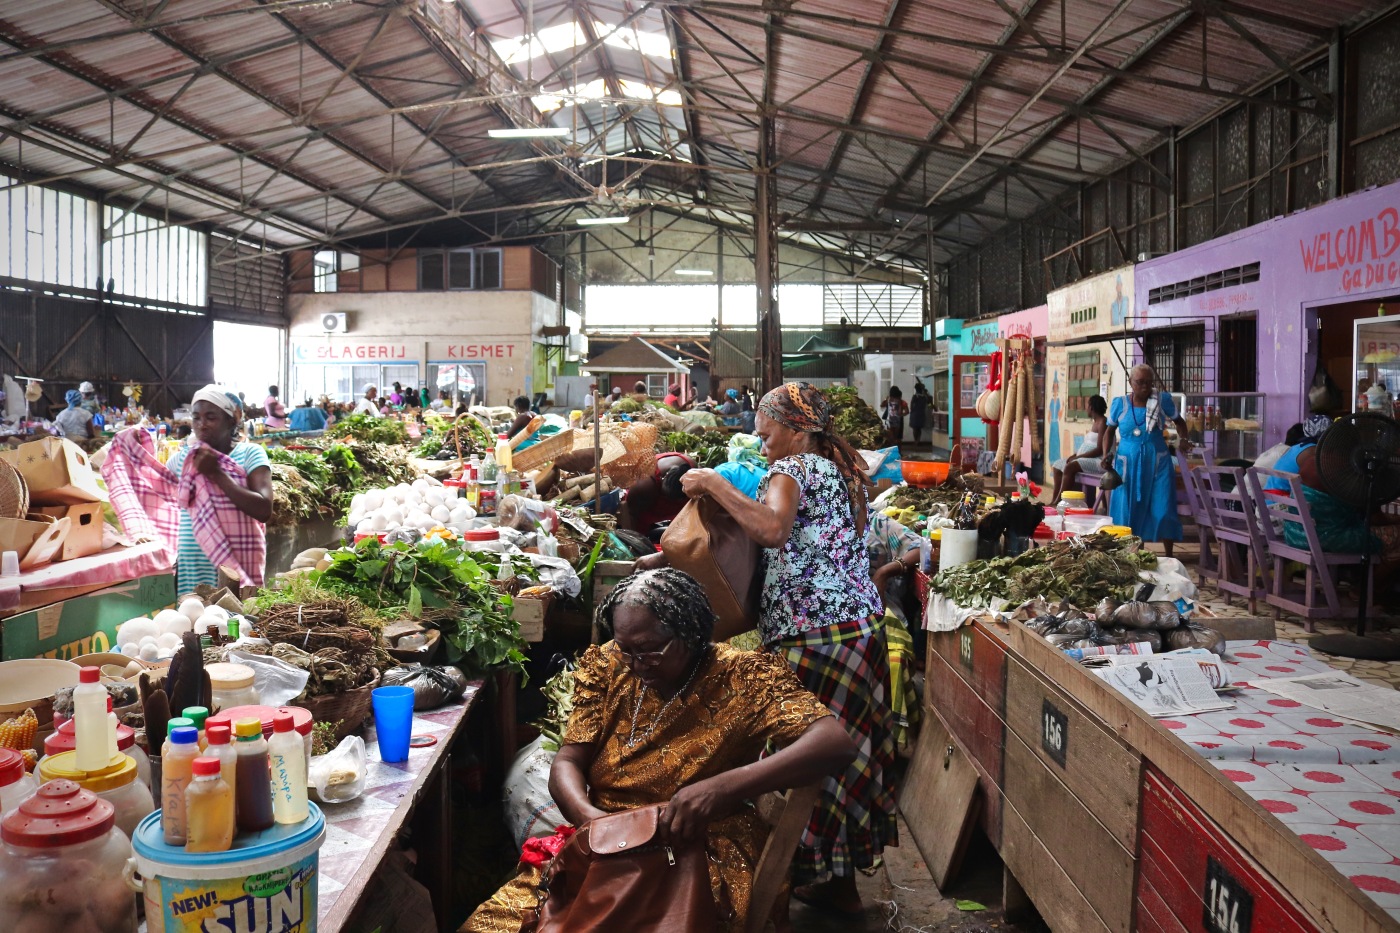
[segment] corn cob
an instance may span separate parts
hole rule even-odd
[[[32,749],[35,735],[37,731],[37,718],[32,708],[26,710],[21,716],[10,719],[0,725],[0,747],[15,749]]]

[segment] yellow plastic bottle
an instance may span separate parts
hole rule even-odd
[[[208,741],[207,756],[218,759],[221,764],[221,777],[236,794],[236,769],[237,755],[232,743],[231,726],[226,723],[216,723],[207,727],[206,736]]]
[[[185,847],[187,852],[220,852],[231,848],[235,827],[234,793],[221,776],[221,762],[216,758],[204,756],[193,759],[192,765],[193,778],[185,791],[185,806],[187,826]]]
[[[165,842],[169,845],[184,845],[186,841],[187,823],[185,808],[185,791],[192,778],[192,763],[198,755],[198,731],[191,726],[182,726],[172,731],[162,751],[162,767],[161,820]]]

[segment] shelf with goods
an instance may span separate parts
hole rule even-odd
[[[1266,394],[1257,392],[1179,393],[1176,398],[1180,415],[1186,422],[1190,440],[1195,447],[1209,449],[1216,460],[1237,458],[1255,460],[1265,448],[1264,435],[1266,424]]]

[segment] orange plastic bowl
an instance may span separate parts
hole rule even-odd
[[[901,473],[905,482],[912,486],[923,488],[936,486],[947,480],[950,470],[950,464],[946,462],[907,460],[901,460]]]

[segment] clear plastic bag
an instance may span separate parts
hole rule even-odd
[[[314,788],[319,801],[325,803],[341,803],[357,798],[364,790],[367,772],[365,743],[361,737],[352,735],[343,739],[337,747],[326,755],[316,756],[311,759],[308,771],[309,782]]]

